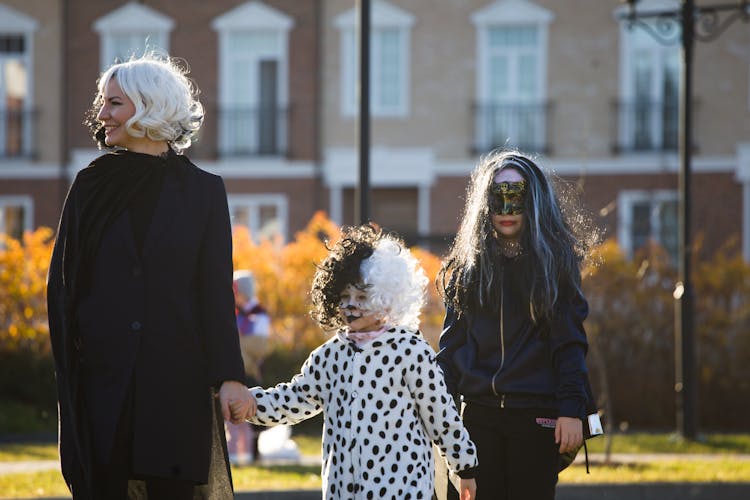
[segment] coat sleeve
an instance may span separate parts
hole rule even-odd
[[[557,375],[556,399],[560,402],[559,414],[562,416],[584,418],[586,413],[586,402],[585,375],[587,371],[585,363],[585,357],[588,345],[583,323],[588,314],[588,305],[580,290],[572,293],[569,299],[560,303],[551,324],[550,337],[554,365]]]
[[[429,437],[436,446],[452,471],[463,477],[469,477],[465,474],[478,465],[476,448],[463,424],[453,400],[447,391],[441,371],[431,347],[425,341],[415,338],[414,347],[407,361],[409,363],[405,375],[406,383],[417,407],[420,419]]]
[[[64,376],[63,372],[67,371],[69,361],[67,357],[71,355],[65,343],[72,341],[68,337],[66,320],[69,313],[66,309],[69,298],[67,294],[71,284],[65,282],[64,271],[70,264],[75,254],[74,243],[77,239],[78,224],[76,207],[80,194],[78,178],[77,176],[67,194],[58,226],[57,232],[47,276],[47,295],[48,319],[52,351],[58,379]]]
[[[452,307],[448,306],[446,310],[446,314],[442,331],[439,340],[439,351],[437,355],[437,361],[444,375],[446,385],[449,392],[455,399],[458,393],[458,387],[459,373],[454,361],[454,355],[456,351],[466,343],[467,331],[465,315],[459,316]]]
[[[79,195],[78,182],[74,181],[66,197],[59,223],[48,272],[46,293],[50,338],[55,369],[59,416],[59,448],[62,474],[70,490],[75,485],[83,484],[81,459],[79,458],[77,432],[75,422],[75,401],[73,376],[73,341],[70,337],[73,333],[68,330],[68,300],[64,272],[66,261],[71,259],[75,251],[74,244],[78,227],[75,208]]]
[[[244,371],[234,310],[234,299],[232,287],[232,276],[233,272],[231,227],[225,189],[221,177],[211,176],[209,185],[204,187],[210,192],[210,206],[198,265],[200,304],[202,309],[201,320],[210,382],[217,387],[226,380],[244,381]]]
[[[250,390],[257,403],[257,415],[247,420],[255,424],[269,426],[282,424],[292,425],[314,416],[321,412],[324,404],[322,396],[325,384],[324,374],[320,367],[324,365],[321,358],[325,355],[320,349],[316,349],[308,358],[303,365],[300,372],[289,382],[278,384],[274,387],[266,389],[255,387]]]

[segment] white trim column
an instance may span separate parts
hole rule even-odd
[[[331,220],[340,226],[343,220],[343,186],[339,184],[329,186],[329,216]]]
[[[393,187],[404,188],[415,188],[417,192],[417,229],[420,236],[430,234],[430,190],[435,181],[435,162],[433,150],[426,148],[388,148],[377,146],[371,149],[371,174],[370,185],[372,189]],[[325,153],[325,160],[323,166],[323,177],[325,185],[329,189],[330,219],[340,225],[342,218],[342,193],[344,188],[355,188],[358,182],[357,153],[354,148],[328,148]]]
[[[419,236],[424,236],[430,234],[430,213],[431,201],[430,199],[431,185],[425,184],[418,184],[418,215],[417,228]]]
[[[750,262],[750,143],[740,143],[737,148],[737,163],[736,178],[742,185],[743,200],[742,205],[741,230],[742,248],[743,256],[746,262]]]

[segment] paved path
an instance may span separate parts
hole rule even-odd
[[[748,500],[750,496],[750,483],[730,484],[708,484],[704,483],[690,484],[664,483],[644,483],[632,485],[559,485],[556,492],[556,500],[712,500]],[[311,491],[250,492],[239,492],[235,494],[235,500],[320,500],[321,494],[319,490]],[[70,500],[70,497],[60,497],[35,500]]]
[[[708,461],[728,459],[744,461],[750,461],[750,454],[635,454],[615,453],[611,455],[611,463],[634,463],[660,461]],[[59,469],[59,462],[55,460],[39,460],[36,461],[0,462],[0,475],[17,473]],[[316,465],[320,464],[320,456],[304,455],[298,460],[292,460],[276,459],[257,462],[261,465],[282,465],[287,464]],[[589,453],[589,460],[591,464],[604,463],[604,453]],[[584,463],[584,454],[580,452],[576,458],[576,463]]]
[[[59,461],[55,460],[37,460],[33,461],[3,462],[0,462],[0,475],[20,473],[41,471],[46,470],[60,469]]]

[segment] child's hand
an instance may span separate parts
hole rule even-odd
[[[243,423],[246,415],[253,406],[252,413],[254,414],[255,401],[245,385],[237,381],[233,381],[229,380],[222,383],[218,396],[220,400],[222,412],[224,420],[230,421],[235,424]],[[235,410],[230,411],[230,404],[234,405]]]
[[[473,479],[460,479],[460,500],[474,500],[476,497],[476,480],[472,478]]]
[[[249,407],[245,401],[229,401],[229,407],[232,419],[246,420],[254,416],[257,410],[257,403],[251,393],[250,396]]]

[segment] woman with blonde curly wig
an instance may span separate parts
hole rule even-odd
[[[253,402],[246,391],[234,314],[230,223],[223,180],[198,168],[182,154],[202,123],[203,111],[185,71],[170,58],[148,55],[112,66],[100,77],[95,105],[95,136],[100,145],[111,149],[81,171],[68,191],[48,276],[48,305],[51,340],[55,359],[60,413],[60,450],[63,475],[75,499],[165,498],[192,499],[198,488],[211,489],[211,498],[233,498],[221,416],[230,419],[229,401],[249,411]],[[214,392],[221,407],[214,404]]]

